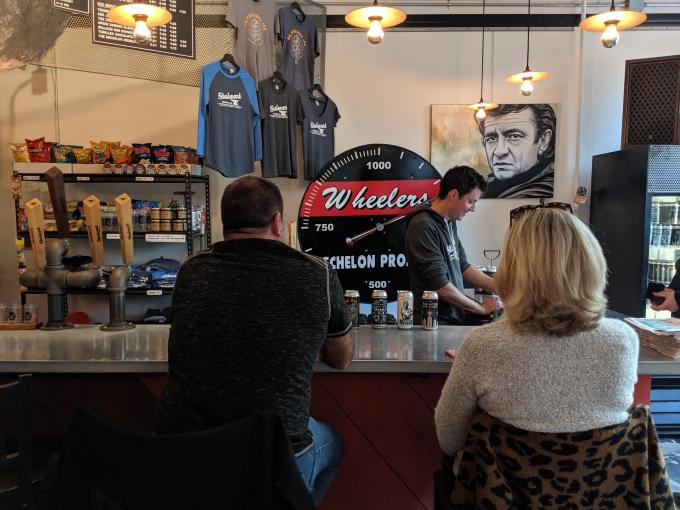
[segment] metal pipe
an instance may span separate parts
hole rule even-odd
[[[110,316],[108,324],[101,326],[100,330],[109,331],[119,331],[132,329],[136,326],[125,319],[125,302],[126,292],[130,276],[130,269],[126,266],[117,266],[111,271],[108,288],[109,292],[109,300]]]

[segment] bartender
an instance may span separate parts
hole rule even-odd
[[[435,290],[439,296],[438,313],[439,323],[443,325],[478,324],[481,319],[489,316],[503,306],[499,298],[494,295],[479,303],[464,294],[464,281],[491,292],[496,290],[495,280],[468,263],[465,251],[457,234],[456,222],[462,220],[468,212],[474,212],[476,203],[486,188],[486,182],[481,174],[468,166],[458,166],[447,171],[441,181],[437,197],[430,207],[424,206],[410,213],[407,218],[406,250],[411,288],[414,294],[415,321],[421,321],[422,293],[426,290]]]
[[[678,259],[675,264],[675,274],[668,287],[662,291],[654,293],[655,296],[664,298],[664,301],[659,304],[652,303],[651,308],[656,311],[670,311],[672,316],[676,318],[680,318],[680,259]]]

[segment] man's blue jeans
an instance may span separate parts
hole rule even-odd
[[[320,502],[330,485],[344,453],[344,445],[341,437],[337,431],[325,423],[317,421],[310,416],[308,427],[313,437],[313,443],[309,449],[295,458],[303,479],[311,494],[316,506]]]

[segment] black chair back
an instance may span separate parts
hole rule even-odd
[[[30,374],[20,375],[18,381],[0,386],[0,474],[0,496],[4,502],[12,501],[12,505],[16,508],[34,510],[34,503],[31,492],[32,418],[31,410],[32,390],[32,378]],[[9,434],[11,430],[17,442],[9,441]]]
[[[60,456],[52,502],[57,510],[136,510],[156,508],[167,510],[182,510],[206,508],[253,509],[312,509],[313,503],[296,466],[288,438],[278,416],[266,413],[258,413],[240,421],[212,429],[184,434],[158,435],[125,430],[101,415],[79,409],[76,413]]]

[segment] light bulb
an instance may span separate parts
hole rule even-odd
[[[477,112],[475,113],[475,117],[480,121],[484,120],[485,119],[487,115],[486,116],[485,108],[478,108]]]
[[[367,37],[369,42],[373,44],[378,44],[382,42],[384,38],[384,32],[382,28],[381,23],[382,17],[378,16],[372,16],[368,19],[372,22],[367,33]]]
[[[148,43],[151,39],[151,31],[147,24],[147,16],[143,15],[135,15],[134,17],[136,24],[133,33],[133,37],[135,42],[140,43]]]
[[[533,92],[534,88],[531,78],[524,78],[520,88],[521,94],[524,96],[528,96]]]
[[[611,48],[617,45],[619,41],[619,33],[616,26],[616,22],[606,24],[606,28],[601,37],[601,41],[602,45],[606,48]]]

